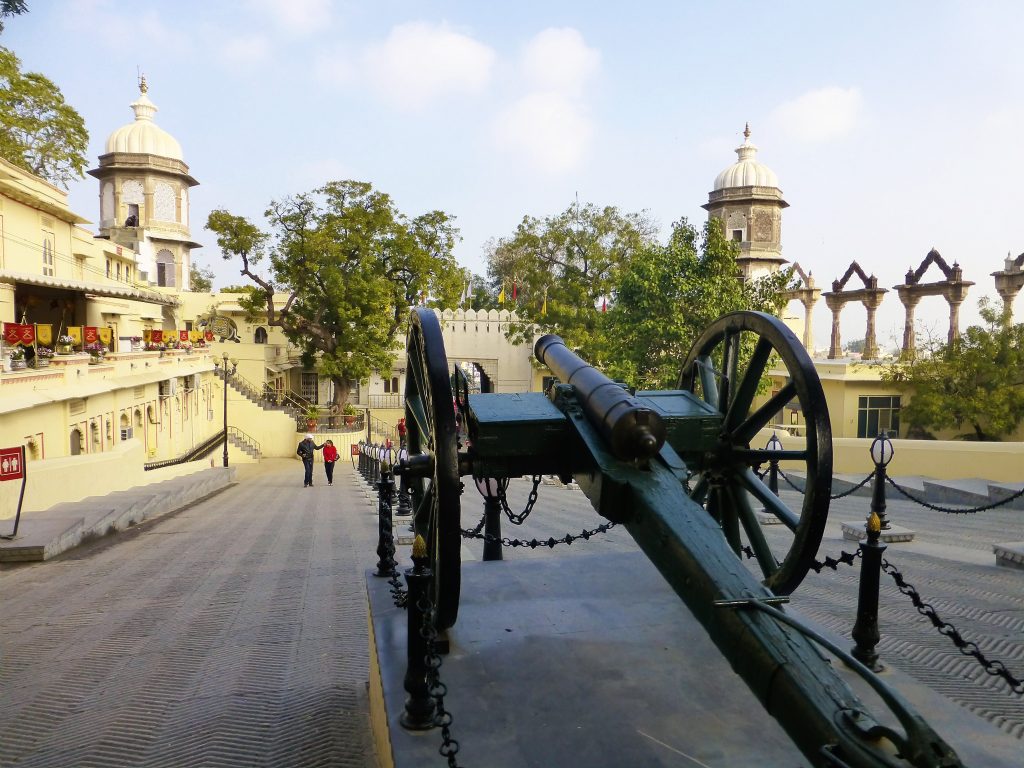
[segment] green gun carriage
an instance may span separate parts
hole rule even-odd
[[[782,322],[766,313],[738,312],[724,316],[708,327],[682,363],[678,390],[631,393],[574,354],[556,335],[538,339],[534,354],[561,381],[545,393],[471,394],[465,375],[449,369],[438,319],[431,310],[413,311],[407,341],[406,418],[409,456],[398,469],[411,487],[415,530],[426,538],[433,577],[434,622],[439,630],[452,627],[457,621],[461,583],[461,479],[553,475],[576,481],[601,517],[623,524],[752,691],[815,766],[960,766],[954,752],[902,698],[850,655],[779,608],[811,568],[827,522],[832,476],[831,428],[820,381],[802,345]],[[750,444],[780,410],[795,400],[805,420],[799,447],[757,449]],[[825,647],[861,675],[888,707],[901,728],[884,726],[870,714],[819,648]],[[772,461],[785,461],[805,477],[800,508],[792,509],[761,480],[756,468]],[[785,370],[786,383],[768,397],[758,397],[767,371]],[[779,519],[782,534],[765,535],[753,504]]]

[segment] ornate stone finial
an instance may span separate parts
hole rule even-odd
[[[145,75],[140,73],[139,82],[139,87],[140,93],[145,94],[148,92],[148,87]]]
[[[749,125],[749,121],[745,123],[745,128],[743,134],[745,138],[745,140],[749,140],[751,133]]]
[[[872,510],[866,522],[866,531],[870,534],[876,534],[880,533],[881,527],[881,522],[880,518],[876,512]]]
[[[422,535],[417,534],[413,542],[412,557],[425,558],[427,549],[425,540]]]

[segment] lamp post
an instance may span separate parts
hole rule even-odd
[[[507,477],[502,479],[489,477],[474,479],[478,491],[484,499],[484,541],[482,561],[499,561],[503,559],[501,540],[501,517],[500,494],[507,488],[508,482]]]
[[[227,411],[228,389],[228,378],[237,371],[237,359],[230,360],[226,352],[223,355],[223,361],[221,365],[214,361],[215,370],[220,368],[223,375],[224,381],[223,412],[223,438],[224,442],[223,457],[223,467],[229,467],[228,446],[228,430]]]
[[[891,461],[894,455],[893,443],[885,432],[881,432],[873,441],[870,447],[870,454],[875,466],[875,474],[871,507],[872,511],[878,515],[882,530],[888,530],[890,526],[885,514],[886,507],[885,494],[886,467]]]

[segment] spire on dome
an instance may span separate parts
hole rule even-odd
[[[745,123],[745,128],[743,134],[745,138],[745,140],[749,140],[751,133],[749,125],[749,121]]]
[[[140,91],[140,95],[138,99],[130,105],[134,112],[136,121],[152,121],[154,114],[159,110],[147,96],[148,90],[148,85],[144,74],[140,74],[138,85]]]
[[[139,89],[141,94],[146,94],[148,91],[148,86],[146,80],[145,73],[141,73],[139,79]]]

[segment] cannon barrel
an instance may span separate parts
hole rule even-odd
[[[535,344],[535,356],[543,363],[562,381],[573,386],[591,423],[606,439],[614,455],[621,460],[629,461],[650,459],[660,451],[666,437],[666,429],[663,421],[655,411],[642,405],[620,384],[610,379],[568,349],[561,337],[549,334],[540,338]]]

